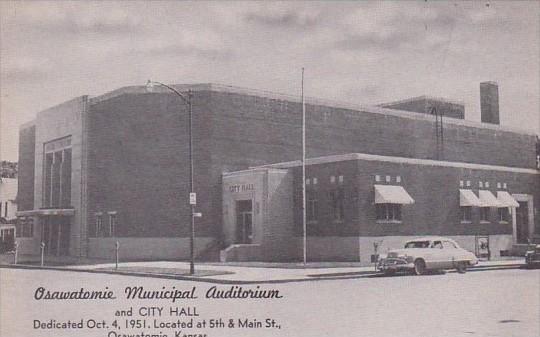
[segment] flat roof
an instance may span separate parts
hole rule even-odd
[[[359,153],[350,153],[346,154],[309,158],[306,161],[306,165],[314,165],[338,162],[345,161],[358,160],[386,162],[402,164],[419,165],[445,167],[463,168],[470,169],[496,171],[517,173],[536,174],[540,174],[539,170],[524,168],[471,163],[422,159],[403,157],[388,156]],[[295,161],[290,161],[253,167],[253,169],[266,168],[290,168],[297,167],[302,165],[301,160],[297,160]]]
[[[210,91],[228,93],[294,102],[301,103],[301,96],[278,93],[268,91],[214,83],[199,83],[197,84],[175,84],[171,86],[177,90],[183,92],[190,90],[195,91]],[[433,116],[416,112],[386,108],[374,105],[363,105],[317,98],[305,97],[306,104],[351,110],[356,112],[377,114],[433,122]],[[537,135],[534,131],[488,123],[483,123],[448,117],[443,117],[445,125],[465,126],[482,129],[487,129],[497,131],[504,131],[526,135]],[[89,97],[89,104],[95,104],[125,94],[144,94],[148,93],[145,85],[139,85],[137,86],[128,86],[117,89],[101,95]],[[164,93],[169,92],[168,89],[157,86],[153,88],[153,93]],[[81,96],[75,99],[79,99],[85,96]],[[51,108],[43,110],[44,111],[51,109]]]
[[[301,96],[279,93],[268,91],[214,83],[200,83],[198,84],[175,84],[171,86],[177,90],[182,92],[190,90],[195,91],[209,91],[229,93],[273,99],[301,103]],[[405,118],[417,120],[433,121],[433,116],[426,114],[382,107],[373,105],[363,105],[317,98],[305,97],[306,104],[351,110],[359,112],[378,114]],[[504,131],[528,135],[535,135],[537,134],[533,131],[487,123],[483,123],[448,117],[443,117],[445,124],[463,126],[500,131]],[[102,95],[89,98],[90,104],[94,104],[111,98],[125,94],[137,94],[148,93],[144,85],[138,86],[129,86],[120,88]],[[165,88],[157,86],[153,88],[153,93],[160,92],[164,93],[169,91]],[[460,103],[452,102],[456,104]]]
[[[376,106],[384,107],[405,103],[407,103],[417,101],[429,100],[441,102],[446,103],[463,106],[464,108],[464,102],[456,100],[453,100],[445,98],[425,95],[421,95],[423,96],[418,96],[395,101],[387,102],[379,104]]]

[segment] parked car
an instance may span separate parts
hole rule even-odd
[[[425,274],[429,270],[434,270],[455,269],[460,273],[465,273],[468,266],[477,264],[478,260],[474,254],[460,247],[454,240],[443,237],[422,237],[406,242],[403,249],[390,250],[385,258],[379,259],[377,266],[378,270],[388,275],[393,274],[398,271],[410,271],[417,275]]]
[[[540,267],[540,244],[531,244],[525,255],[525,259],[527,268]]]

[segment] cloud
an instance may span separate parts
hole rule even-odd
[[[291,8],[286,9],[280,8],[266,8],[255,11],[250,11],[244,14],[243,18],[246,23],[259,25],[268,28],[291,29],[289,28],[302,29],[311,28],[320,23],[321,16],[318,11],[303,10]]]

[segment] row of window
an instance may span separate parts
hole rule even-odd
[[[331,177],[330,175],[330,183],[335,185],[336,181],[340,184],[343,184],[344,182],[344,176],[342,175],[336,176],[332,175]],[[308,185],[317,185],[318,183],[318,178],[316,177],[312,177],[314,178],[306,178],[305,184]]]
[[[478,187],[481,188],[489,188],[490,186],[489,180],[484,182],[480,181],[478,183]],[[463,181],[465,180],[460,180],[460,187],[471,187],[471,181],[469,180]],[[507,183],[496,182],[498,183],[496,185],[498,189],[507,189]]]
[[[110,212],[105,215],[101,213],[95,213],[95,221],[93,225],[94,226],[90,226],[89,235],[91,237],[116,237],[117,220],[117,216],[116,212]],[[108,220],[105,224],[104,220]]]
[[[461,206],[461,222],[472,222],[472,206]],[[497,208],[497,218],[499,222],[504,223],[509,222],[509,212],[508,208]],[[491,207],[480,207],[480,222],[490,222],[491,216]]]

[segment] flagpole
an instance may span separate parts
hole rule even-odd
[[[302,196],[303,236],[303,263],[305,267],[307,263],[307,237],[306,214],[306,174],[305,170],[306,152],[306,130],[305,109],[304,86],[304,69],[302,66],[302,91],[301,89],[302,97]]]

